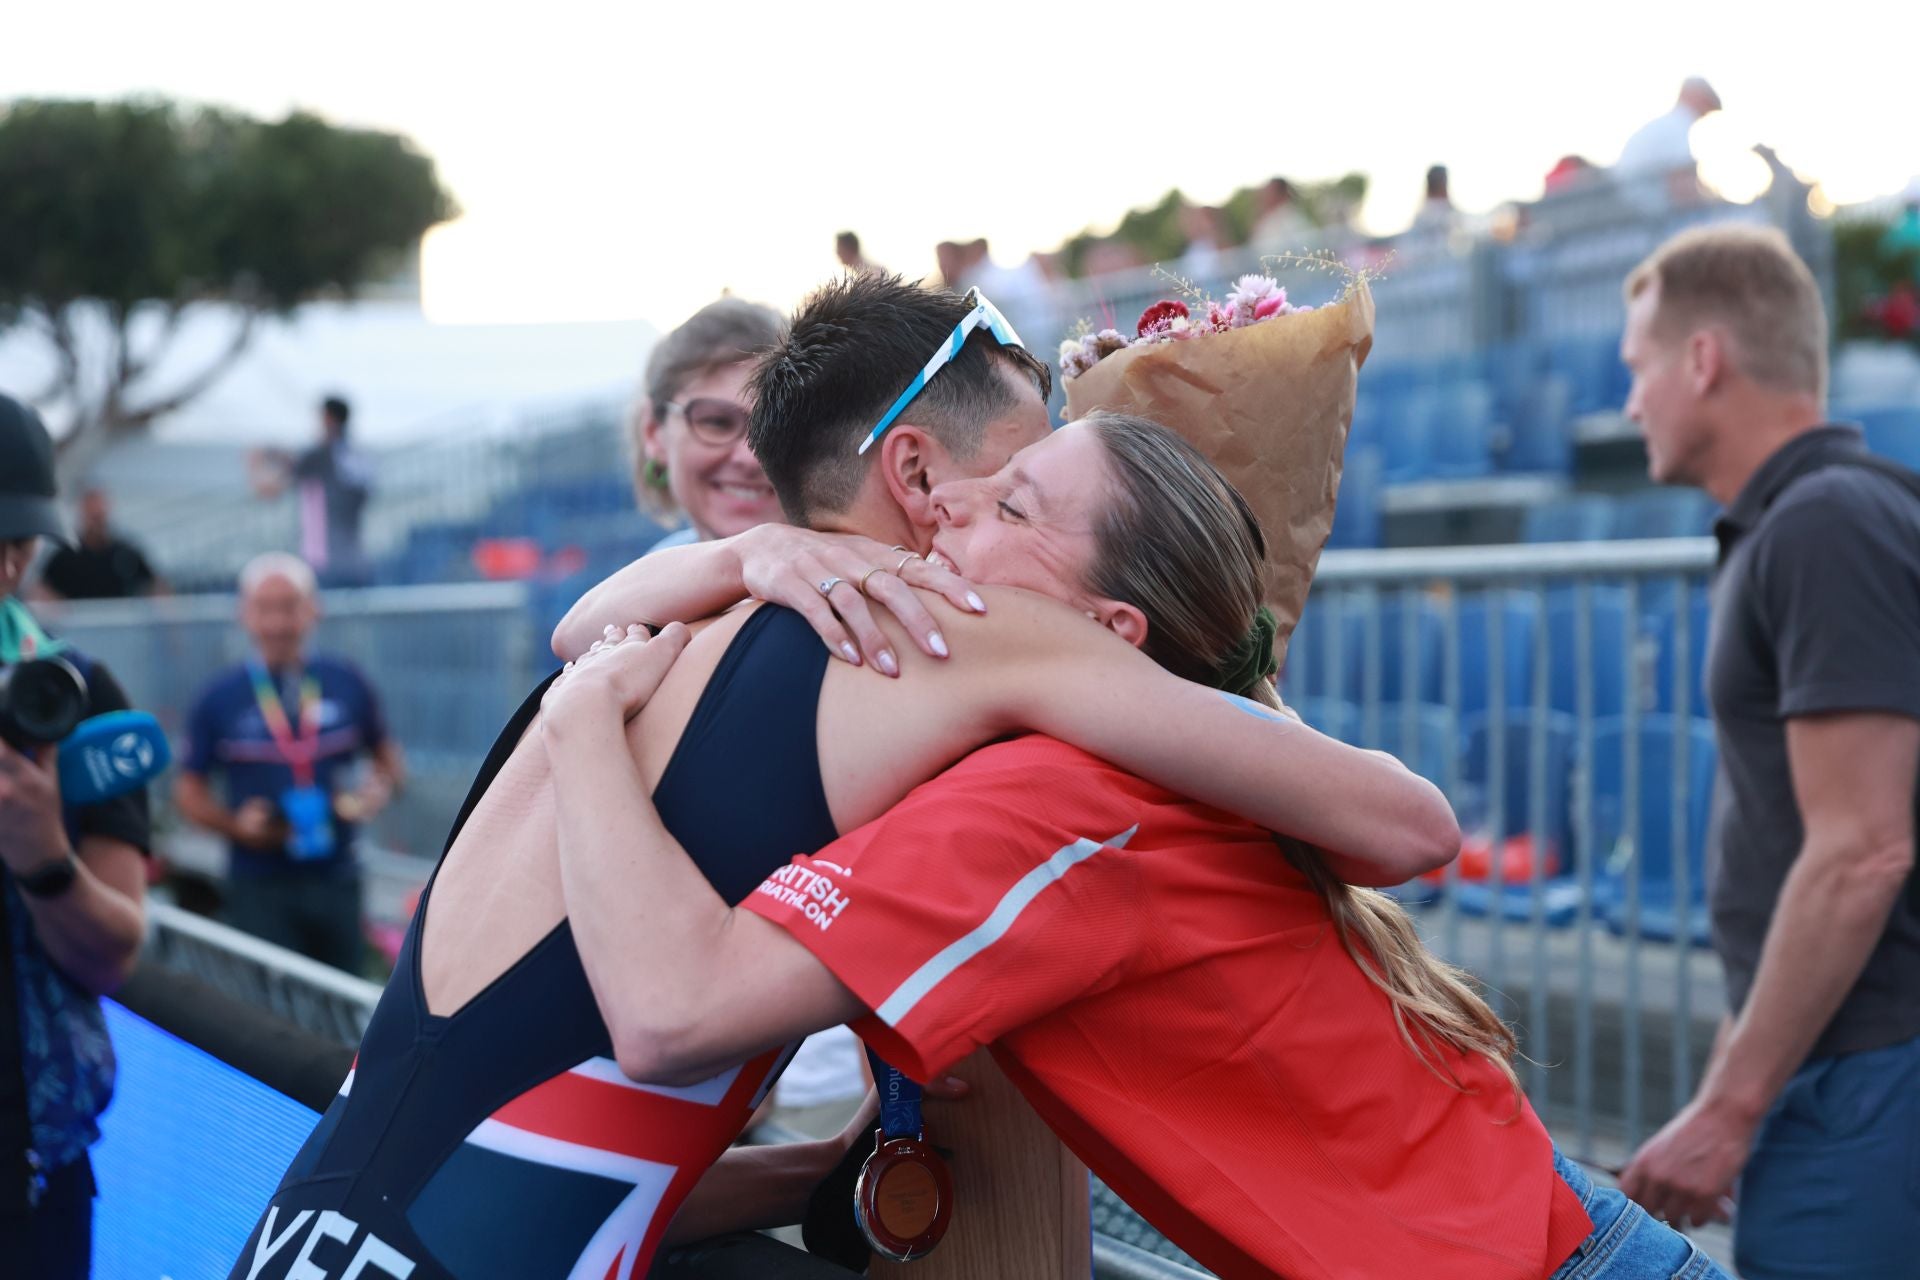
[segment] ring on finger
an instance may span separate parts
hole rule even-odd
[[[897,575],[903,572],[906,565],[912,561],[924,558],[917,553],[908,552],[899,563],[893,572]],[[896,546],[895,550],[903,550]]]
[[[856,586],[862,594],[866,594],[868,581],[874,574],[885,572],[884,566],[875,565],[869,568],[858,580]]]
[[[828,596],[833,588],[846,580],[841,577],[837,576],[829,576],[815,585],[823,597]]]

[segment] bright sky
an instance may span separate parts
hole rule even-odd
[[[1816,6],[1625,0],[1583,4],[1284,4],[1284,0],[1146,5],[955,0],[951,3],[547,3],[525,7],[349,0],[295,7],[197,0],[14,6],[0,48],[0,95],[97,97],[156,91],[276,115],[300,105],[342,122],[404,131],[435,157],[466,216],[430,235],[424,260],[428,314],[445,322],[644,318],[666,328],[725,288],[786,307],[833,270],[832,233],[853,227],[874,259],[915,276],[931,269],[934,242],[985,235],[1006,265],[1175,187],[1208,202],[1275,173],[1306,180],[1360,168],[1374,177],[1365,225],[1390,232],[1411,219],[1427,164],[1448,163],[1457,205],[1474,212],[1538,192],[1543,173],[1568,151],[1610,162],[1631,129],[1667,108],[1685,74],[1707,75],[1729,108],[1694,133],[1706,175],[1731,194],[1750,195],[1765,179],[1748,145],[1764,140],[1841,204],[1891,193],[1920,171],[1911,57],[1918,19],[1897,20],[1904,3],[1835,0]]]

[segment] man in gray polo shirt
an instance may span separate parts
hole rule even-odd
[[[1911,892],[1916,782],[1920,777],[1920,495],[1902,472],[1867,456],[1857,430],[1825,424],[1827,326],[1816,282],[1777,232],[1723,225],[1689,231],[1663,245],[1630,276],[1623,357],[1634,375],[1628,410],[1645,435],[1653,480],[1699,486],[1725,505],[1705,679],[1721,750],[1707,875],[1715,946],[1726,968],[1730,1008],[1696,1098],[1634,1156],[1621,1185],[1652,1212],[1676,1223],[1723,1219],[1738,1180],[1735,1262],[1746,1279],[1914,1275],[1914,1227],[1920,1224],[1920,915]]]

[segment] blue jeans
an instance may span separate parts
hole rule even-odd
[[[1873,1280],[1920,1273],[1914,1254],[1916,1229],[1920,1227],[1920,1037],[1888,1047],[1812,1060],[1791,1079],[1762,1125],[1738,1188],[1734,1243],[1736,1265],[1747,1280]]]
[[[1550,1280],[1731,1280],[1727,1273],[1683,1235],[1657,1221],[1617,1189],[1597,1186],[1584,1170],[1555,1150],[1555,1171],[1580,1198],[1594,1226],[1592,1234],[1553,1275]]]

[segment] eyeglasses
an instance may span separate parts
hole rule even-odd
[[[732,444],[741,438],[748,428],[750,412],[730,400],[714,398],[695,398],[683,403],[667,402],[660,406],[667,411],[679,410],[684,416],[692,433],[704,443],[718,446]]]
[[[1015,331],[1002,314],[977,289],[973,287],[964,297],[972,307],[920,372],[859,446],[858,453],[863,455],[885,432],[934,376],[959,353],[973,329],[985,326],[999,345],[1025,348]]]

